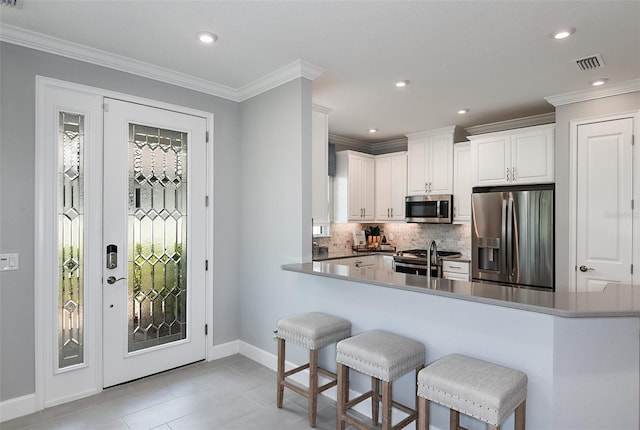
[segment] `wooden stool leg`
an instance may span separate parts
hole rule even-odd
[[[379,414],[380,392],[380,388],[379,379],[372,377],[371,380],[372,398],[371,396],[372,410],[372,421],[373,425],[378,425],[379,421]]]
[[[452,409],[450,409],[450,430],[458,430],[460,425],[459,422],[459,412]]]
[[[345,406],[348,401],[348,389],[349,391],[348,373],[349,371],[347,367],[342,364],[338,363],[337,366],[337,418],[336,430],[345,430],[345,423],[342,418],[345,412]]]
[[[416,430],[428,430],[429,426],[429,401],[422,397],[417,397],[417,426]]]
[[[516,408],[515,413],[515,430],[525,430],[526,412],[526,400],[525,400]]]
[[[310,362],[309,373],[309,424],[312,428],[316,426],[317,409],[318,387],[318,349],[310,349]]]
[[[285,340],[278,337],[278,352],[277,375],[277,407],[282,408],[283,404],[284,388],[283,381],[284,383],[285,363]]]
[[[382,403],[383,407],[382,426],[382,430],[392,430],[392,382],[388,381],[382,381]]]

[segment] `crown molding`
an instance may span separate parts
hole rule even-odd
[[[576,91],[553,96],[545,97],[545,100],[555,107],[585,101],[640,91],[640,79],[635,79],[624,82],[604,85],[602,88],[581,90]]]
[[[313,105],[312,103],[312,110],[315,111],[325,114],[329,114],[331,111],[331,109],[314,103]]]
[[[239,101],[244,101],[264,92],[265,92],[298,78],[304,78],[313,80],[319,76],[324,70],[310,63],[301,60],[297,60],[263,77],[241,87],[237,90]]]
[[[382,154],[397,152],[407,151],[408,145],[407,138],[399,138],[392,140],[373,143],[372,142],[371,147],[372,153],[377,155]]]
[[[329,133],[328,138],[329,143],[338,145],[343,146],[349,149],[367,153],[371,153],[371,146],[369,143],[360,141],[355,139],[337,135]]]
[[[290,81],[301,77],[312,80],[316,78],[323,72],[321,68],[302,60],[298,60],[244,86],[236,89],[210,81],[134,59],[39,33],[3,23],[0,27],[0,41],[9,43],[69,58],[128,73],[196,91],[236,102],[241,102]]]
[[[476,135],[496,132],[546,124],[555,123],[555,112],[551,112],[527,117],[509,120],[486,124],[464,128],[468,135]]]

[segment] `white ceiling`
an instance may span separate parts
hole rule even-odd
[[[8,24],[157,65],[236,89],[243,87],[299,59],[324,68],[324,73],[313,82],[313,102],[330,108],[330,133],[369,142],[386,141],[411,133],[457,124],[464,127],[552,112],[544,97],[590,88],[587,82],[599,77],[608,77],[610,84],[640,78],[640,1],[287,1],[100,1],[23,0],[21,9],[0,7],[0,23]],[[600,53],[607,67],[598,70],[580,71],[573,60]],[[209,47],[196,41],[195,32],[206,29],[219,35],[219,41]],[[576,27],[574,36],[562,41],[551,40],[549,33],[562,26]],[[405,89],[394,88],[395,80],[408,79],[412,83]],[[462,107],[472,111],[462,117],[456,113]],[[373,136],[366,131],[371,126],[380,130]]]

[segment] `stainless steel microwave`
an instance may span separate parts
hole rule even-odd
[[[453,203],[453,196],[449,194],[445,195],[427,195],[407,196],[405,200],[405,214],[407,222],[420,223],[452,223]]]

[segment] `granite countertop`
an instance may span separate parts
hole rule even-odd
[[[565,293],[527,288],[521,288],[485,283],[458,281],[399,273],[389,270],[370,266],[359,268],[323,262],[313,262],[283,265],[282,270],[332,278],[398,289],[468,301],[500,306],[564,317],[640,317],[640,286],[608,284],[602,292]]]

